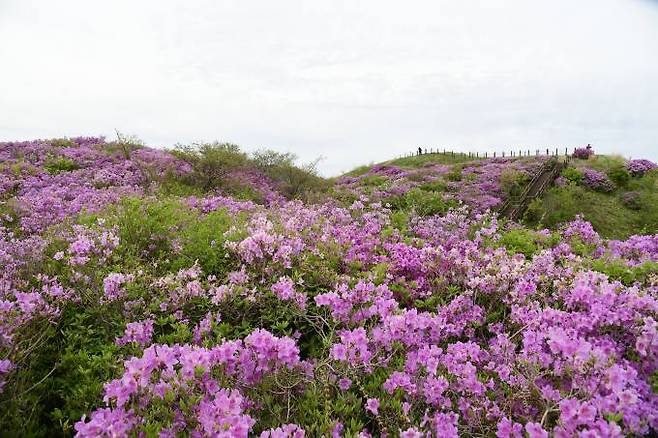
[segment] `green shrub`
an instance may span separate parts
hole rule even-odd
[[[458,165],[455,165],[450,172],[445,175],[445,178],[449,181],[455,181],[453,182],[461,181],[463,177],[462,172],[462,167]]]
[[[279,192],[288,199],[306,198],[311,192],[326,192],[329,187],[328,181],[318,175],[317,168],[318,160],[301,166],[295,164],[296,158],[294,154],[265,150],[254,152],[251,157],[244,152],[236,144],[215,142],[211,143],[184,145],[179,145],[172,151],[174,155],[190,164],[193,170],[182,178],[184,184],[198,188],[204,192],[220,189],[226,193],[257,201],[260,201],[258,192],[252,187],[247,188],[235,175],[242,171],[249,172],[256,171],[267,177]]]
[[[172,152],[174,155],[190,164],[193,170],[183,178],[186,182],[199,187],[205,191],[225,187],[230,173],[245,166],[248,160],[247,154],[241,151],[236,144],[214,142],[216,143],[209,143],[186,145],[177,145]]]
[[[528,175],[525,174],[514,169],[506,169],[501,173],[500,180],[500,184],[503,191],[509,197],[515,197],[521,195],[529,179]]]
[[[391,225],[398,230],[403,233],[407,230],[409,220],[409,216],[406,212],[402,211],[396,211],[391,213]]]
[[[443,192],[445,191],[447,187],[443,181],[434,181],[430,182],[426,182],[419,186],[420,189],[424,191],[435,192]]]
[[[533,231],[521,228],[517,228],[503,233],[497,245],[504,247],[512,254],[523,253],[527,258],[531,258],[535,253],[539,252],[541,248],[540,244],[544,239],[544,237]]]
[[[608,177],[618,186],[622,187],[627,184],[631,177],[631,176],[627,169],[622,165],[615,165],[610,168],[607,172]]]
[[[74,161],[65,157],[58,156],[60,157],[53,157],[46,160],[44,167],[49,174],[55,175],[60,173],[65,172],[71,171],[79,169],[79,165]]]
[[[574,183],[579,184],[582,182],[583,178],[583,173],[579,170],[573,167],[567,167],[561,172],[561,176],[570,181]]]
[[[592,269],[605,274],[613,280],[621,281],[625,285],[629,286],[636,282],[644,283],[653,275],[658,274],[658,263],[648,261],[638,265],[632,266],[627,266],[622,260],[613,260],[597,259],[592,262]]]
[[[443,214],[456,205],[455,200],[445,200],[441,194],[437,192],[430,192],[424,191],[418,188],[415,188],[410,190],[405,194],[388,200],[394,210],[399,210],[412,211],[421,216],[428,216],[438,214]]]
[[[102,403],[103,383],[117,377],[120,361],[113,338],[118,334],[116,322],[119,316],[97,306],[68,304],[64,307],[56,325],[45,321],[36,321],[24,334],[36,341],[30,351],[30,357],[16,372],[12,379],[11,387],[0,393],[0,422],[3,436],[35,436],[39,437],[70,436],[73,431],[73,425],[83,415]]]
[[[20,234],[20,223],[19,214],[17,210],[16,202],[13,198],[8,201],[0,201],[0,225],[15,232]]]
[[[132,152],[144,147],[144,142],[136,136],[124,134],[117,130],[116,133],[117,139],[104,145],[104,150],[106,153],[113,154],[119,153],[126,159],[130,159]]]
[[[301,165],[296,165],[297,155],[290,153],[282,153],[270,150],[263,150],[252,153],[251,163],[255,168],[260,170],[274,182],[281,193],[289,199],[294,199],[305,198],[309,193],[316,192],[325,192],[329,186],[328,182],[323,178],[318,175],[317,165],[320,159]]]
[[[544,216],[545,212],[543,208],[543,200],[539,198],[534,198],[529,204],[524,213],[523,217],[523,221],[528,224],[539,224]]]
[[[221,278],[230,270],[237,267],[234,258],[229,258],[224,247],[224,234],[235,223],[234,218],[225,210],[216,210],[198,218],[180,231],[179,238],[181,248],[172,262],[169,270],[176,270],[192,266],[196,260],[207,275],[213,274]]]
[[[180,235],[181,231],[193,225],[199,214],[180,200],[173,198],[156,199],[152,198],[125,198],[116,206],[102,213],[80,219],[84,222],[91,223],[96,222],[96,216],[100,216],[104,218],[108,226],[118,226],[120,244],[117,251],[126,262],[144,260],[162,260],[167,258],[175,251],[171,243],[180,242]]]

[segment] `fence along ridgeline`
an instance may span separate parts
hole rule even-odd
[[[569,147],[564,147],[564,153],[562,153],[562,148],[557,147],[553,149],[552,147],[532,150],[530,149],[522,149],[516,150],[512,149],[508,152],[504,150],[500,152],[491,152],[487,151],[483,152],[468,152],[456,151],[444,148],[424,148],[420,147],[411,152],[403,154],[397,158],[406,158],[415,156],[437,154],[455,156],[462,156],[472,158],[511,158],[537,156],[561,156],[570,157],[569,151]],[[574,152],[577,147],[574,147]]]

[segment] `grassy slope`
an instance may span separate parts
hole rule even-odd
[[[376,164],[372,163],[367,165],[360,166],[346,173],[345,176],[358,176],[366,173],[376,165],[390,165],[405,168],[417,168],[434,164],[447,165],[458,164],[476,160],[476,158],[469,158],[468,155],[458,154],[453,155],[433,154],[424,154],[419,156],[414,156],[399,158]]]
[[[535,203],[531,209],[537,209],[531,213],[540,216],[525,221],[531,225],[539,225],[553,228],[560,223],[571,220],[578,214],[582,214],[604,238],[625,238],[634,234],[649,234],[658,233],[658,174],[655,170],[642,177],[631,178],[627,183],[619,185],[611,193],[600,193],[578,185],[571,184],[564,187],[555,187],[548,191],[541,201]],[[578,169],[589,167],[605,173],[616,167],[623,166],[624,158],[615,156],[597,156],[589,160],[576,160],[572,165]],[[637,191],[640,195],[639,209],[632,209],[624,205],[622,195],[629,191]]]

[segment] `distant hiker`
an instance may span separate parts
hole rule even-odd
[[[420,147],[418,147],[418,152],[417,150],[418,155],[421,155],[422,153],[422,148]]]

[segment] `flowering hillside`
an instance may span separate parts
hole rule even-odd
[[[421,204],[427,205],[427,201],[444,202],[446,208],[466,204],[473,211],[482,212],[500,207],[513,190],[533,176],[548,158],[543,156],[522,159],[506,158],[493,158],[453,164],[443,164],[428,162],[419,167],[398,166],[394,163],[375,165],[363,173],[356,175],[346,175],[337,180],[336,189],[339,194],[351,196],[355,199],[364,195],[371,199],[394,205],[414,201],[420,196]],[[429,199],[428,192],[434,194],[433,199]],[[414,161],[407,159],[407,163]]]
[[[270,153],[249,157],[230,145],[214,145],[163,152],[124,142],[79,139],[0,144],[0,262],[0,428],[3,436],[201,436],[218,437],[386,436],[419,437],[484,436],[510,437],[647,436],[658,433],[658,235],[635,235],[623,240],[604,239],[580,216],[550,229],[533,229],[498,218],[492,210],[520,190],[542,160],[482,160],[411,168],[387,164],[337,179],[330,189],[308,168],[295,167],[290,157]],[[643,163],[629,165],[635,179],[653,171]],[[600,184],[601,177],[589,176],[590,184]]]

